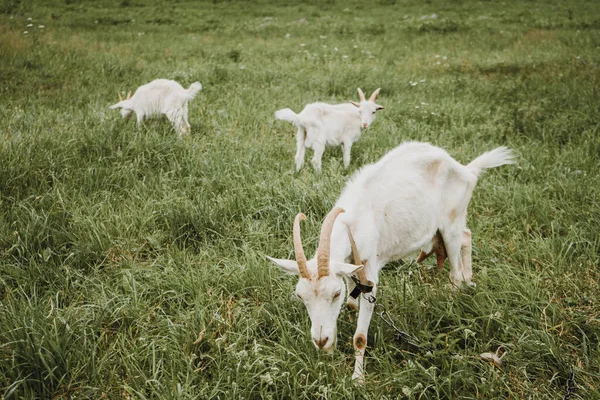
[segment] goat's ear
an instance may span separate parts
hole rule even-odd
[[[121,102],[115,104],[109,107],[110,109],[123,108],[122,100]]]
[[[355,107],[360,108],[360,104],[356,102],[352,101],[350,103],[355,106]]]
[[[295,275],[299,275],[299,270],[297,262],[293,260],[281,259],[277,259],[267,256],[265,257],[283,271],[289,274]]]
[[[360,270],[365,266],[361,265],[357,265],[345,263],[337,262],[339,263],[335,263],[335,269],[337,274],[341,276],[349,276],[356,272]]]
[[[376,104],[376,109],[377,111],[385,109],[386,108],[380,105]]]

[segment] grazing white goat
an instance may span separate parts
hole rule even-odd
[[[121,115],[126,119],[132,111],[136,113],[138,127],[144,118],[156,115],[165,115],[173,125],[180,137],[185,134],[189,134],[191,129],[188,119],[188,102],[194,98],[202,88],[202,85],[198,82],[193,83],[189,89],[184,89],[177,81],[162,79],[158,79],[139,87],[131,98],[131,91],[124,101],[119,93],[119,102],[109,107],[112,109],[120,108]]]
[[[484,169],[496,167],[513,162],[511,151],[504,146],[483,154],[464,167],[442,149],[426,143],[408,142],[387,153],[379,162],[364,167],[352,177],[333,208],[323,222],[316,256],[306,261],[300,235],[300,221],[306,218],[302,213],[296,216],[293,229],[295,260],[267,258],[288,273],[301,275],[294,292],[305,304],[312,324],[311,335],[316,348],[332,353],[336,340],[336,323],[345,295],[344,277],[350,294],[356,284],[349,278],[356,273],[362,282],[372,281],[375,296],[380,271],[385,264],[421,249],[428,253],[434,249],[439,231],[451,266],[450,277],[454,285],[472,284],[471,247],[471,232],[466,228],[467,208],[479,176]],[[353,341],[356,352],[356,360],[353,378],[363,381],[363,364],[368,329],[375,305],[361,299],[357,327]],[[352,309],[357,307],[356,300],[348,296],[348,304]]]
[[[384,107],[375,103],[376,98],[381,88],[374,91],[369,100],[365,99],[364,93],[358,88],[360,103],[354,102],[332,105],[320,102],[308,104],[298,115],[288,108],[275,111],[275,117],[280,120],[284,120],[293,123],[297,128],[296,138],[297,142],[297,151],[295,157],[296,171],[300,170],[304,163],[305,149],[310,148],[314,152],[312,163],[317,172],[321,170],[321,159],[326,146],[343,146],[343,159],[345,168],[349,167],[351,155],[351,148],[361,135],[362,131],[370,126],[375,119],[376,111],[384,109]]]

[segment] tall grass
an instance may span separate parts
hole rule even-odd
[[[4,1],[0,2],[0,292],[0,392],[4,398],[340,398],[562,398],[572,364],[580,398],[600,398],[600,289],[599,250],[600,196],[599,21],[595,1],[545,2],[344,1],[210,2],[82,1]],[[346,310],[340,316],[338,349],[332,358],[316,353],[309,339],[307,312],[291,297],[294,281],[269,266],[263,256],[291,257],[291,223],[297,211],[307,213],[306,247],[315,249],[320,223],[351,174],[407,139],[428,141],[444,148],[464,164],[494,146],[507,145],[518,153],[518,164],[489,172],[479,182],[469,209],[476,289],[449,291],[446,271],[438,273],[432,265],[417,266],[408,259],[388,266],[383,272],[379,298],[401,327],[432,347],[431,353],[416,353],[394,340],[394,332],[375,317],[369,333],[366,385],[358,388],[351,380],[356,315]],[[294,128],[273,118],[274,110],[287,106],[297,111],[309,101],[343,102],[355,98],[358,85],[368,92],[382,86],[379,102],[387,107],[354,147],[352,166],[344,171],[340,149],[327,149],[320,176],[309,168],[293,172]],[[140,128],[107,108],[117,100],[116,92],[131,90],[158,77],[178,80],[185,86],[198,79],[205,88],[190,105],[191,137],[179,140],[166,120],[150,120]],[[508,351],[501,369],[484,362],[477,356],[502,346]]]

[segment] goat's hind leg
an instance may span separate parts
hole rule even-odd
[[[461,245],[461,259],[463,267],[463,272],[466,279],[466,283],[472,286],[475,286],[475,283],[471,282],[472,276],[472,253],[471,236],[471,232],[468,228],[464,228]]]
[[[303,127],[298,127],[297,134],[296,132],[297,149],[295,157],[295,163],[297,172],[301,169],[304,163],[305,153],[305,148],[306,150],[305,143],[306,133]]]
[[[468,245],[463,245],[465,234],[464,229],[457,229],[453,227],[451,229],[441,231],[442,234],[448,258],[451,266],[450,277],[451,280],[454,285],[459,286],[464,283],[471,285],[472,273],[470,263],[470,237],[469,235]],[[463,260],[468,261],[469,265],[465,268]]]
[[[312,159],[312,163],[314,168],[318,173],[319,171],[320,173],[322,164],[321,160],[325,149],[325,145],[321,143],[315,142],[312,147],[314,152],[313,158]]]

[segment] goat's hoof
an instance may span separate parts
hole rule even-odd
[[[352,376],[352,379],[354,383],[361,386],[365,384],[364,374],[359,374],[355,372]]]
[[[349,309],[353,311],[356,311],[358,308],[358,301],[355,299],[351,297],[348,297],[346,304]]]

